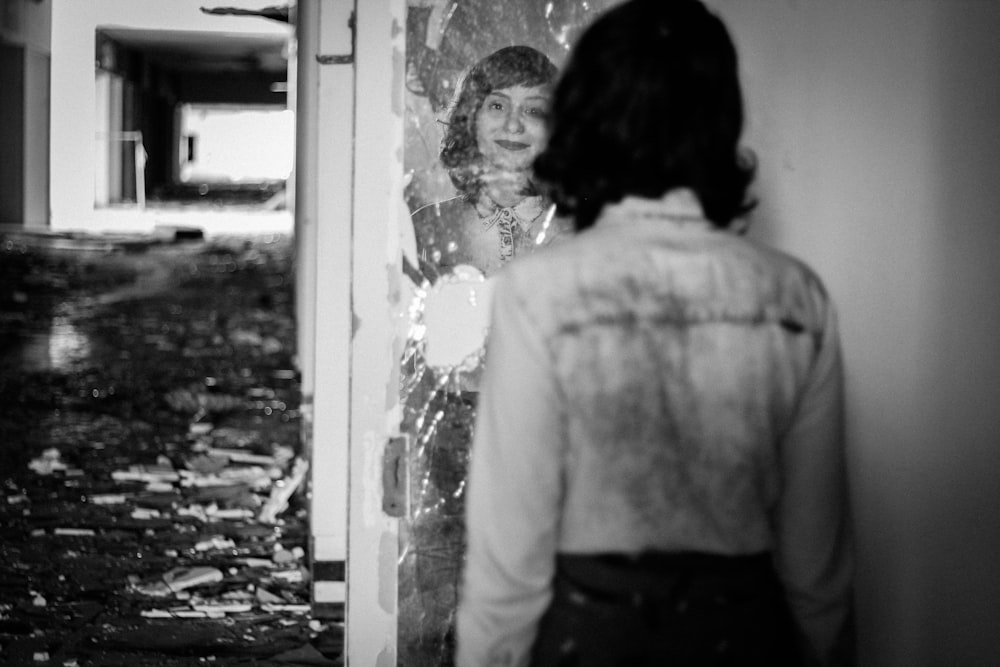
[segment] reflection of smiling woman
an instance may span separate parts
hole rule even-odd
[[[413,216],[422,273],[432,281],[458,264],[468,264],[489,275],[515,256],[537,246],[540,233],[547,241],[555,230],[545,229],[551,223],[548,204],[537,192],[531,177],[531,164],[545,142],[545,117],[551,84],[558,71],[545,54],[526,46],[512,46],[495,52],[472,67],[464,79],[456,102],[449,116],[441,152],[441,161],[459,193],[455,198],[426,206],[416,211]]]
[[[456,197],[418,209],[413,215],[420,269],[430,282],[464,264],[489,276],[513,258],[540,246],[539,235],[547,242],[557,231],[549,203],[537,192],[532,176],[533,162],[546,141],[545,116],[556,69],[546,56],[531,47],[515,46],[499,50],[473,65],[464,79],[448,118],[440,158],[458,192]],[[411,461],[410,478],[418,480],[419,496],[406,530],[405,552],[401,559],[399,629],[400,665],[451,665],[452,627],[464,549],[464,493],[476,400],[474,369],[461,368],[460,383],[441,383],[451,377],[452,370],[429,366],[434,348],[430,341],[450,329],[460,327],[452,316],[456,310],[470,311],[470,293],[465,293],[463,306],[446,305],[447,318],[432,317],[442,309],[429,307],[458,284],[446,279],[427,292],[436,299],[425,303],[424,356],[414,355],[408,373],[404,430],[414,433],[415,453]],[[462,330],[463,338],[483,337],[484,322],[472,332]],[[455,349],[455,331],[447,331],[449,353]],[[478,297],[485,295],[485,286],[475,282]],[[455,275],[476,273],[459,271]]]

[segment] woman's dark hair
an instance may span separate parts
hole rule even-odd
[[[527,46],[511,46],[500,49],[476,63],[464,77],[455,103],[449,114],[440,154],[441,161],[458,191],[469,198],[477,196],[482,186],[480,179],[482,154],[477,144],[476,117],[486,97],[493,91],[518,85],[529,87],[553,83],[559,71],[542,52]]]
[[[549,142],[534,163],[535,176],[552,197],[560,214],[574,217],[577,231],[592,226],[606,203],[618,202],[627,194],[656,199],[672,188],[687,187],[696,192],[707,218],[718,227],[725,227],[755,206],[746,196],[755,171],[753,155],[741,152],[738,144],[743,127],[743,109],[736,50],[723,23],[698,0],[634,0],[606,12],[581,36],[556,87],[549,114]]]

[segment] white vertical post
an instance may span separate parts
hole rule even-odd
[[[307,443],[311,443],[311,412],[314,389],[314,364],[316,292],[315,274],[316,264],[315,240],[316,232],[316,156],[318,65],[315,59],[318,47],[319,17],[319,0],[300,0],[297,10],[296,43],[297,54],[296,71],[296,106],[295,195],[294,222],[296,257],[296,293],[297,359],[301,374],[302,409]],[[180,111],[174,127],[180,127]]]
[[[346,655],[348,665],[391,667],[396,661],[397,522],[381,512],[381,464],[385,443],[399,421],[391,295],[397,293],[399,248],[396,217],[402,208],[403,165],[402,161],[405,0],[300,0],[298,7],[296,222],[299,282],[299,339],[307,438],[312,440],[311,513],[314,566],[314,605],[346,600]],[[346,588],[332,574],[346,563]],[[355,35],[348,27],[354,12]]]
[[[110,190],[109,179],[111,159],[110,155],[111,143],[107,137],[111,122],[111,77],[109,73],[101,70],[97,70],[95,87],[96,91],[96,106],[95,110],[96,120],[94,131],[95,143],[95,182],[94,205],[98,207],[107,206],[110,200]]]
[[[345,568],[347,549],[351,315],[351,233],[353,181],[354,69],[350,61],[334,63],[325,57],[330,53],[351,54],[353,37],[349,24],[354,0],[301,0],[298,6],[298,58],[296,192],[296,240],[299,277],[299,362],[302,372],[304,437],[311,456],[310,509],[313,564],[313,601],[317,608],[344,603],[346,596]]]
[[[130,133],[134,136],[134,167],[136,194],[136,201],[138,209],[144,209],[146,203],[145,180],[145,176],[146,154],[141,132]]]
[[[109,184],[109,203],[121,203],[123,195],[123,158],[121,144],[112,140],[111,137],[117,136],[124,126],[124,84],[122,77],[115,74],[110,74],[109,123],[105,140],[109,142],[109,171],[107,176]]]
[[[400,296],[398,216],[402,211],[405,54],[405,0],[365,0],[357,2],[356,97],[353,299],[354,325],[352,355],[351,432],[351,478],[346,657],[349,665],[389,667],[396,664],[396,633],[398,546],[397,521],[383,513],[381,499],[382,461],[388,439],[398,428],[398,353],[394,346],[394,325],[391,315]]]

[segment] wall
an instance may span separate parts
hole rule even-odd
[[[847,371],[851,478],[859,548],[858,597],[862,663],[866,665],[1000,665],[1000,511],[1000,348],[995,340],[1000,323],[1000,191],[996,172],[1000,157],[1000,3],[987,1],[862,0],[718,0],[711,2],[730,25],[740,50],[748,110],[747,142],[758,154],[760,205],[752,233],[805,258],[822,274],[839,306]]]
[[[50,57],[48,51],[40,51],[29,48],[25,50],[25,101],[26,115],[24,121],[24,169],[26,189],[25,194],[24,222],[26,227],[39,228],[47,225],[49,213],[49,158],[50,74]]]
[[[45,53],[49,52],[50,10],[51,0],[0,0],[0,39],[8,42],[21,44],[38,52]]]
[[[3,147],[0,162],[0,224],[21,224],[24,216],[24,130],[25,112],[24,108],[25,50],[23,46],[0,42],[0,86],[5,92],[3,102],[0,106],[0,137]]]
[[[94,62],[95,52],[95,32],[98,26],[105,25],[127,28],[145,28],[163,30],[287,34],[288,26],[257,18],[204,15],[199,8],[208,4],[200,0],[77,0],[54,0],[52,5],[51,192],[51,225],[55,228],[93,227],[98,216],[94,209],[95,185],[95,156],[96,100]],[[259,10],[263,4],[254,0],[227,0],[226,6]]]
[[[50,5],[48,1],[0,0],[0,88],[2,95],[0,102],[0,146],[3,146],[0,163],[0,224],[9,223],[31,227],[45,227],[48,217],[48,138]]]

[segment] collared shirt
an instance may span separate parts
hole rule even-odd
[[[496,228],[498,247],[498,254],[501,265],[505,264],[514,258],[517,248],[532,243],[531,233],[535,222],[542,214],[544,210],[541,196],[526,197],[512,207],[501,206],[495,203],[484,192],[475,206],[484,231]]]
[[[489,277],[512,259],[547,244],[563,230],[564,222],[553,218],[553,207],[546,204],[540,196],[526,197],[513,207],[501,207],[484,194],[474,202],[458,197],[425,206],[414,212],[413,217],[418,257],[423,273],[432,280],[461,264],[473,266]]]
[[[660,200],[628,199],[606,208],[595,227],[511,265],[496,278],[491,329],[474,438],[467,504],[468,553],[458,620],[458,665],[526,665],[539,620],[550,600],[555,554],[640,553],[644,551],[695,551],[733,555],[772,551],[795,617],[817,664],[827,663],[850,609],[851,561],[844,476],[841,361],[834,308],[817,276],[799,260],[710,225],[690,191],[674,191]]]
[[[505,212],[512,217],[521,225],[526,228],[530,228],[534,222],[546,209],[541,196],[534,196],[526,197],[512,207],[503,207],[497,204],[483,192],[475,205],[476,210],[482,220],[483,229],[489,229],[496,223]]]

